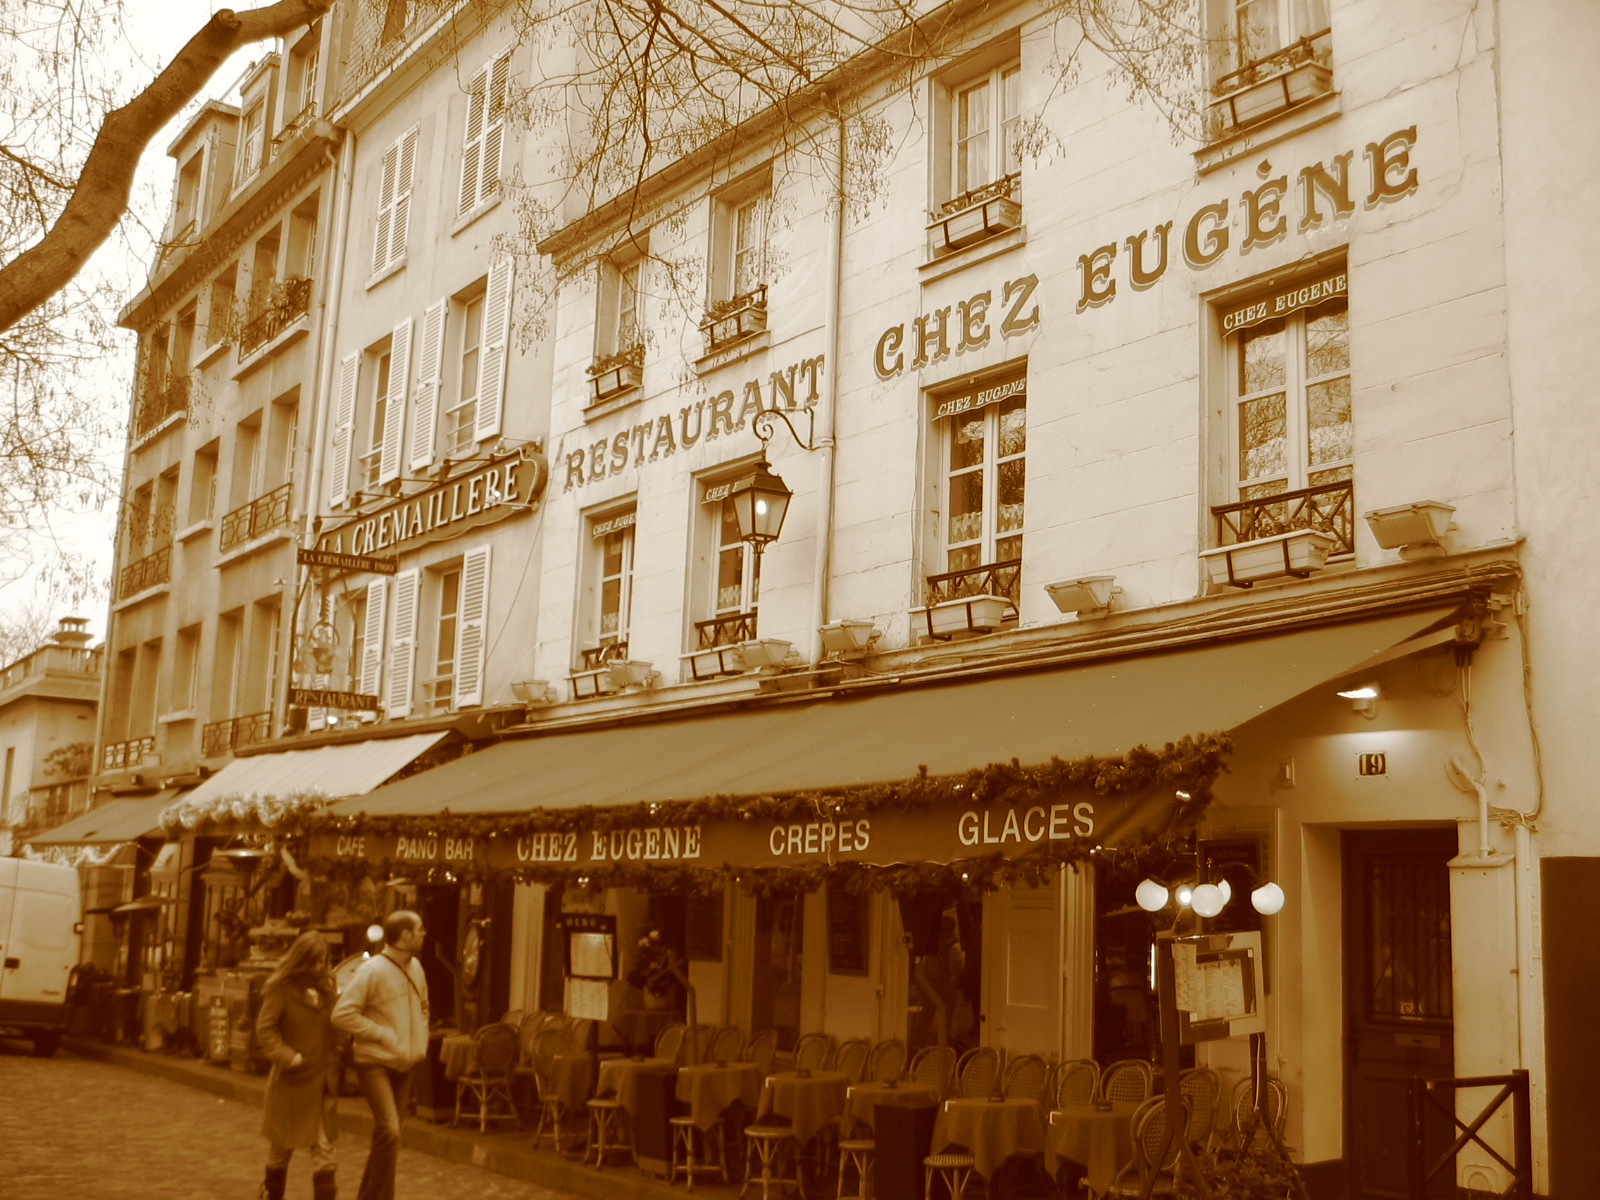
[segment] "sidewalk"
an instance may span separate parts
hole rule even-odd
[[[454,1129],[413,1117],[402,1126],[402,1145],[418,1151],[595,1200],[661,1200],[682,1195],[663,1180],[645,1175],[630,1165],[618,1165],[599,1170],[559,1156],[551,1149],[533,1150],[530,1131],[504,1127],[479,1134],[475,1123]],[[113,1046],[89,1039],[65,1038],[61,1048],[78,1056],[161,1077],[258,1108],[262,1105],[267,1076],[233,1071],[182,1055],[167,1055]],[[339,1133],[364,1140],[371,1137],[371,1119],[365,1103],[360,1097],[339,1097]],[[735,1195],[734,1190],[701,1179],[700,1187],[712,1187],[725,1196]]]

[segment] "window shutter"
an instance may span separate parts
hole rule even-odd
[[[496,60],[490,69],[487,90],[484,143],[478,202],[484,201],[499,191],[509,68],[509,54]]]
[[[414,471],[426,469],[432,464],[440,387],[444,330],[446,321],[447,300],[441,299],[426,310],[422,321],[416,389],[416,404],[410,436],[409,469]]]
[[[359,353],[352,353],[341,361],[336,392],[332,455],[328,493],[330,506],[341,506],[347,498],[351,448],[354,430]]]
[[[485,70],[473,78],[468,90],[468,105],[462,159],[462,170],[458,204],[458,215],[464,214],[476,206],[479,197],[483,143],[489,72]]]
[[[375,276],[388,264],[395,191],[396,172],[399,156],[399,144],[390,147],[383,156],[380,171],[378,212],[373,251],[372,272]]]
[[[510,321],[511,288],[514,265],[510,258],[505,258],[491,265],[488,277],[484,305],[481,362],[474,437],[479,440],[500,436],[502,427],[506,354]]]
[[[408,317],[393,329],[391,341],[389,385],[386,400],[378,479],[381,484],[399,479],[408,386],[412,321]]]
[[[396,171],[393,215],[390,233],[391,239],[388,258],[389,265],[403,260],[406,251],[409,207],[415,163],[418,134],[414,129],[405,135],[399,144],[399,157]]]
[[[483,678],[486,643],[486,625],[491,547],[486,545],[466,552],[463,557],[459,614],[455,652],[456,674],[454,689],[456,708],[483,704]]]
[[[380,578],[367,585],[364,615],[363,647],[358,690],[365,695],[378,695],[381,687],[384,655],[384,639],[386,608],[389,580]]]
[[[416,568],[397,574],[394,579],[390,647],[386,696],[386,715],[391,719],[409,716],[412,709],[412,701],[417,615],[417,602],[420,574]]]
[[[315,732],[323,728],[326,722],[327,708],[319,706],[312,706],[306,708],[306,717],[305,732]],[[330,682],[330,677],[325,674],[318,674],[313,676],[312,681],[313,688],[320,689],[326,688]]]

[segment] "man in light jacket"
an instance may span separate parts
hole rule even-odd
[[[353,1058],[374,1122],[370,1152],[358,1192],[358,1200],[393,1200],[402,1116],[407,1105],[413,1068],[426,1057],[429,1028],[426,978],[417,957],[426,933],[417,913],[400,909],[383,919],[384,949],[361,966],[335,1006],[330,1019],[335,1028],[353,1037]]]

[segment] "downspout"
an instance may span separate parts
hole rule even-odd
[[[307,522],[303,532],[304,546],[314,546],[319,519],[317,512],[323,492],[323,479],[326,463],[326,439],[321,436],[332,391],[335,357],[333,353],[340,312],[353,182],[353,167],[356,139],[355,132],[346,130],[339,148],[339,174],[333,237],[329,240],[333,260],[330,264],[328,286],[324,293],[321,338],[318,349],[316,401],[312,410],[312,428],[308,436],[311,456],[306,509]]]
[[[816,541],[814,607],[811,625],[812,647],[811,662],[820,662],[823,654],[821,628],[828,620],[835,476],[835,412],[838,396],[840,303],[844,230],[846,211],[845,182],[845,122],[842,113],[836,117],[836,139],[834,215],[834,235],[830,244],[825,309],[827,323],[825,381],[814,441],[820,454],[817,535]]]

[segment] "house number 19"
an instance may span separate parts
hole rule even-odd
[[[1363,776],[1376,776],[1385,775],[1387,771],[1386,753],[1364,753],[1358,755],[1358,775]]]

